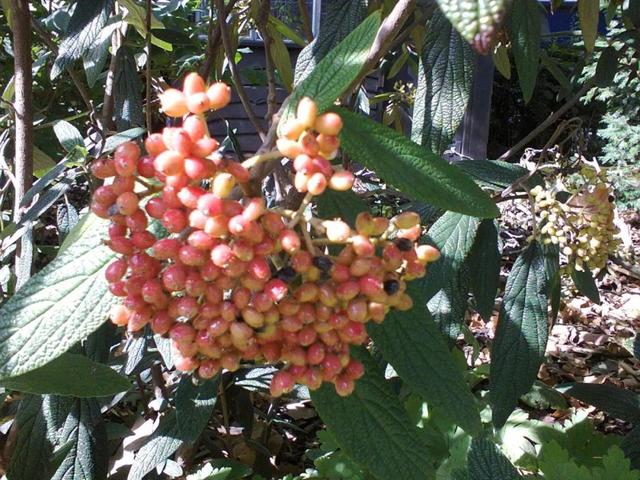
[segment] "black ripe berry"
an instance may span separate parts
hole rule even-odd
[[[291,266],[286,266],[282,268],[277,272],[276,277],[277,278],[285,282],[289,282],[291,281],[296,277],[297,273]]]
[[[389,279],[384,282],[383,286],[384,290],[388,295],[392,295],[398,292],[399,288],[400,288],[400,284],[397,280],[393,279]]]
[[[322,272],[326,273],[327,272],[331,269],[333,261],[328,257],[324,256],[315,256],[312,261],[313,265],[317,268]]]
[[[400,238],[395,241],[395,243],[397,247],[400,251],[407,252],[413,249],[413,243],[408,239],[404,238]]]

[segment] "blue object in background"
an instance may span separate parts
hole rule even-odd
[[[565,0],[561,6],[552,14],[551,11],[551,1],[540,1],[547,12],[548,31],[543,24],[543,33],[549,33],[570,31],[579,30],[579,25],[577,5],[577,0]],[[602,34],[606,34],[606,28],[604,15],[601,10],[599,20],[598,31]],[[562,43],[569,41],[569,37],[557,36],[556,40]]]

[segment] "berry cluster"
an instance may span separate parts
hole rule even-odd
[[[405,291],[405,281],[425,275],[426,264],[439,258],[439,252],[431,246],[415,244],[421,233],[418,214],[406,211],[390,220],[361,212],[353,229],[341,220],[323,220],[305,215],[307,204],[298,210],[266,209],[263,198],[232,199],[235,185],[247,185],[254,159],[241,163],[225,160],[216,153],[218,143],[210,137],[202,114],[209,108],[223,108],[230,100],[229,88],[219,83],[207,87],[200,77],[193,73],[186,77],[183,90],[167,90],[161,97],[163,110],[171,116],[182,117],[182,124],[151,135],[145,141],[146,156],[134,142],[117,147],[112,158],[100,158],[91,165],[94,176],[108,181],[95,191],[90,209],[97,215],[111,220],[106,244],[120,255],[104,272],[112,294],[124,299],[110,311],[110,320],[134,333],[149,325],[154,333],[171,337],[176,368],[209,379],[222,369],[237,370],[243,361],[267,362],[285,365],[272,377],[271,392],[275,397],[291,390],[297,381],[315,390],[324,382],[332,382],[340,395],[348,395],[363,372],[362,364],[349,356],[349,347],[367,342],[366,321],[382,322],[390,308],[409,309],[413,303]],[[306,185],[297,184],[311,195],[322,193],[314,176],[320,172],[327,185],[343,190],[350,188],[354,177],[348,172],[334,170],[329,161],[336,151],[324,148],[297,153],[311,158],[311,166],[295,166],[296,174],[305,173]],[[316,116],[314,102],[303,100],[297,121],[308,115],[300,124],[322,144],[336,145],[341,120],[333,114]],[[168,234],[161,239],[150,230],[150,218],[162,225]],[[296,144],[310,145],[301,129]],[[334,137],[325,144],[322,135]]]
[[[586,265],[591,271],[604,268],[609,254],[616,250],[620,242],[616,237],[618,230],[614,223],[614,206],[611,188],[607,183],[603,172],[599,172],[589,167],[584,167],[580,173],[585,182],[565,192],[564,201],[560,201],[558,194],[537,185],[531,192],[534,197],[534,204],[537,220],[541,224],[540,233],[545,244],[557,244],[566,260],[562,269],[570,273],[574,268],[582,272]]]

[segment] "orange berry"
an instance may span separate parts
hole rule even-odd
[[[313,128],[316,120],[318,110],[316,104],[313,100],[308,97],[304,97],[299,101],[296,112],[296,117],[299,122],[306,128]]]
[[[199,93],[205,93],[205,83],[203,79],[199,74],[195,72],[190,72],[185,78],[183,84],[183,93],[188,97],[194,94]]]
[[[187,100],[185,94],[181,91],[173,88],[169,88],[159,95],[162,109],[167,116],[174,117],[181,117],[190,112],[187,106]]]
[[[216,82],[210,86],[207,90],[206,94],[209,99],[210,107],[215,110],[219,110],[223,108],[229,104],[231,100],[231,88],[223,82]]]
[[[343,124],[341,117],[337,114],[333,112],[328,112],[317,117],[313,128],[319,133],[325,135],[333,136],[337,136],[342,128]]]

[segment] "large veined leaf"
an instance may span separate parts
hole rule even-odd
[[[272,42],[270,54],[274,64],[287,91],[291,92],[293,85],[293,72],[289,50],[285,44],[282,36],[276,28],[270,24],[267,24],[267,30]]]
[[[84,147],[84,143],[83,138],[77,128],[68,122],[63,120],[58,120],[53,127],[54,132],[60,143],[67,152],[72,152],[77,147]]]
[[[306,96],[312,98],[321,112],[330,107],[358,76],[362,69],[381,22],[381,12],[375,12],[368,17],[321,60],[316,67],[305,79],[298,83],[288,100],[281,119],[285,121],[294,115],[299,100]]]
[[[329,219],[339,217],[355,228],[355,220],[359,212],[369,210],[366,202],[359,197],[352,191],[342,192],[338,192],[327,189],[324,194],[318,197],[317,203],[318,213],[319,217]]]
[[[190,376],[186,376],[181,379],[176,392],[176,420],[181,433],[181,438],[185,441],[192,442],[196,440],[201,433],[203,428],[207,423],[211,415],[216,404],[219,381],[219,377],[208,381],[204,381],[197,385]]]
[[[370,119],[342,108],[335,109],[342,117],[344,126],[340,135],[342,147],[352,159],[377,172],[384,180],[415,199],[449,210],[479,217],[496,217],[499,212],[494,202],[467,176],[456,167],[450,164],[437,155],[400,134]]]
[[[120,20],[114,21],[117,17],[113,17],[108,23],[100,32],[90,47],[83,53],[83,64],[88,85],[93,88],[105,65],[111,43],[111,39],[114,31],[121,27],[122,23]]]
[[[111,395],[128,390],[132,386],[127,379],[119,375],[112,369],[106,365],[92,361],[86,356],[67,352],[41,367],[18,376],[0,380],[0,384],[8,389],[35,394],[50,394],[80,397],[98,397]]]
[[[485,53],[487,52],[498,29],[498,25],[501,21],[506,9],[505,0],[437,0],[441,9],[453,25],[468,42],[471,42],[478,51]]]
[[[447,149],[464,116],[471,91],[475,67],[475,54],[470,47],[441,12],[436,10],[429,23],[424,43],[423,54],[420,59],[418,71],[418,81],[413,111],[412,140],[431,149],[434,153],[441,153]]]
[[[322,13],[318,32],[314,40],[303,49],[298,56],[295,71],[295,85],[299,84],[303,80],[312,72],[323,57],[336,45],[354,30],[366,16],[367,3],[362,0],[333,0],[322,5]]]
[[[382,324],[368,324],[368,331],[383,356],[394,368],[398,374],[412,389],[429,403],[433,405],[468,432],[472,434],[480,430],[480,420],[474,397],[465,382],[462,373],[455,364],[447,345],[425,306],[420,301],[420,290],[413,284],[409,284],[407,290],[414,300],[414,307],[408,312],[391,311]]]
[[[581,401],[592,405],[607,412],[614,417],[627,421],[635,423],[640,423],[640,395],[629,390],[605,384],[574,383],[556,387],[556,389],[567,395],[577,398]]]
[[[450,278],[458,272],[473,246],[480,223],[480,219],[453,212],[446,212],[432,225],[427,233],[429,240],[440,250],[441,256],[439,260],[429,265],[427,271],[427,275],[418,283],[422,286],[421,299],[428,302],[434,295],[448,284]]]
[[[394,478],[401,478],[406,480],[430,478],[433,473],[427,454],[427,448],[419,432],[386,382],[376,363],[364,349],[354,349],[352,354],[365,365],[366,374],[357,381],[355,391],[349,397],[339,397],[332,385],[324,384],[319,390],[312,392],[311,397],[320,416],[348,456],[368,469],[374,477],[383,480]]]
[[[491,220],[485,220],[480,223],[474,244],[468,258],[470,289],[474,297],[477,311],[485,321],[489,321],[493,312],[495,300],[499,285],[501,258],[498,242],[498,223]]]
[[[108,455],[107,434],[100,410],[100,405],[96,399],[77,399],[66,420],[58,441],[59,445],[69,445],[70,449],[50,480],[101,480],[107,477]]]
[[[113,0],[83,0],[82,2],[78,1],[70,21],[59,48],[58,54],[50,73],[51,79],[55,79],[60,73],[65,68],[74,61],[80,58],[85,51],[90,47],[107,21],[113,4]]]
[[[469,288],[469,275],[468,268],[463,265],[463,267],[448,277],[447,281],[441,290],[436,293],[427,303],[427,307],[443,335],[448,339],[450,345],[453,345],[462,331],[462,326],[464,323],[467,306],[467,300]]]
[[[503,425],[515,407],[519,397],[528,392],[537,377],[537,373],[544,358],[548,335],[547,300],[547,285],[542,248],[534,240],[517,259],[508,278],[494,342],[491,353],[492,359],[490,374],[491,401],[494,425],[499,428]]]
[[[527,170],[521,166],[502,161],[480,160],[460,160],[455,163],[460,169],[473,178],[483,187],[493,190],[503,190],[516,182],[528,174]]]
[[[129,24],[134,26],[139,35],[145,38],[147,33],[146,22],[146,8],[143,6],[138,4],[136,0],[120,0],[120,3],[125,7],[127,11],[124,17],[124,21]],[[172,51],[173,49],[172,44],[161,39],[152,32],[151,39],[151,43],[167,51]],[[156,30],[165,29],[163,24],[152,11],[151,18],[151,31]]]
[[[104,271],[107,265],[116,255],[101,243],[108,223],[91,214],[84,218],[67,236],[58,257],[30,279],[17,293],[0,308],[0,378],[16,376],[43,366],[59,356],[99,327],[105,321],[109,308],[116,300],[108,292]]]
[[[521,0],[514,2],[509,17],[509,24],[512,43],[512,49],[518,74],[519,83],[522,90],[525,102],[529,102],[533,95],[537,77],[540,58],[540,43],[541,39],[540,24],[540,6],[536,0]]]
[[[468,453],[468,462],[469,480],[514,480],[521,479],[522,477],[508,459],[504,455],[496,444],[484,437],[472,439],[471,447]]]
[[[593,52],[598,32],[599,12],[600,4],[599,0],[578,0],[578,13],[584,41],[585,48],[588,53]]]

